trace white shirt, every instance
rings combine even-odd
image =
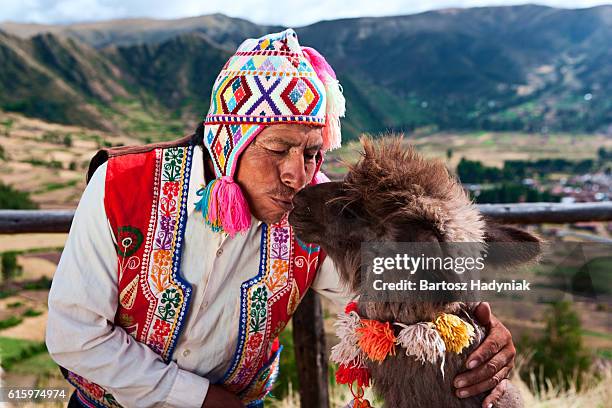
[[[147,346],[136,341],[121,328],[113,324],[118,304],[118,273],[114,237],[104,209],[106,162],[97,169],[85,190],[76,211],[69,235],[50,290],[46,343],[51,356],[60,365],[107,389],[125,407],[201,407],[210,384],[219,381],[228,368],[235,351],[238,332],[240,284],[257,274],[259,263],[261,223],[254,219],[250,230],[233,238],[214,232],[204,224],[201,213],[194,212],[197,190],[205,183],[201,147],[195,147],[189,185],[188,210],[181,268],[182,276],[192,285],[193,294],[184,328],[173,354],[173,361],[167,364]],[[325,258],[312,285],[313,290],[343,305],[350,297],[340,286],[338,275],[330,259]]]

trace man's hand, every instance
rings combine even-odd
[[[244,404],[240,401],[236,395],[226,390],[222,387],[217,385],[210,385],[203,404],[202,408],[244,408]]]
[[[455,377],[454,384],[457,389],[455,394],[461,398],[473,396],[492,389],[491,393],[484,399],[482,407],[487,408],[492,407],[504,393],[507,385],[507,378],[513,366],[516,353],[511,334],[507,328],[492,314],[488,303],[484,302],[478,305],[473,313],[480,324],[487,328],[488,335],[477,349],[466,359],[466,366],[469,370]]]

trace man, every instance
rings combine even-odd
[[[344,102],[333,70],[315,50],[301,47],[292,29],[244,42],[223,68],[213,87],[210,111],[195,137],[150,146],[101,150],[92,161],[89,184],[82,197],[49,295],[48,350],[77,390],[69,406],[104,407],[138,407],[161,406],[223,408],[261,406],[278,370],[280,348],[277,339],[309,287],[341,304],[351,296],[341,290],[335,270],[317,246],[296,240],[286,218],[295,192],[322,179],[319,170],[324,152],[340,145],[339,117],[344,114]],[[478,308],[482,323],[490,327],[490,335],[472,357],[478,367],[457,378],[458,396],[463,397],[495,388],[484,404],[492,403],[504,390],[504,380],[513,362],[514,350],[509,332],[491,315],[487,306]]]

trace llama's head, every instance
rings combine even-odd
[[[361,142],[364,150],[360,162],[351,166],[344,181],[325,183],[303,189],[294,198],[294,207],[289,219],[300,239],[319,244],[335,262],[345,283],[356,292],[360,282],[361,242],[386,242],[539,242],[538,238],[520,229],[495,223],[483,217],[468,196],[457,179],[451,175],[441,161],[424,159],[412,147],[402,148],[401,138],[387,138],[377,141],[362,137]],[[538,255],[540,249],[536,245],[529,253],[517,254],[504,262],[516,264],[531,260]]]

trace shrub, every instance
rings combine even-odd
[[[23,322],[23,318],[15,316],[10,316],[10,317],[6,319],[0,320],[0,330],[6,329],[20,324]]]
[[[10,251],[2,253],[1,259],[2,273],[2,280],[6,281],[11,279],[22,274],[22,268],[17,262],[17,253]]]
[[[43,312],[37,310],[31,309],[33,308],[29,308],[21,315],[24,317],[33,317],[40,316]]]
[[[44,276],[36,281],[30,282],[27,283],[23,285],[23,289],[30,290],[50,289],[51,285],[51,280],[48,278]]]
[[[35,209],[39,206],[30,199],[29,193],[20,191],[15,189],[11,185],[6,185],[0,182],[0,209]]]

